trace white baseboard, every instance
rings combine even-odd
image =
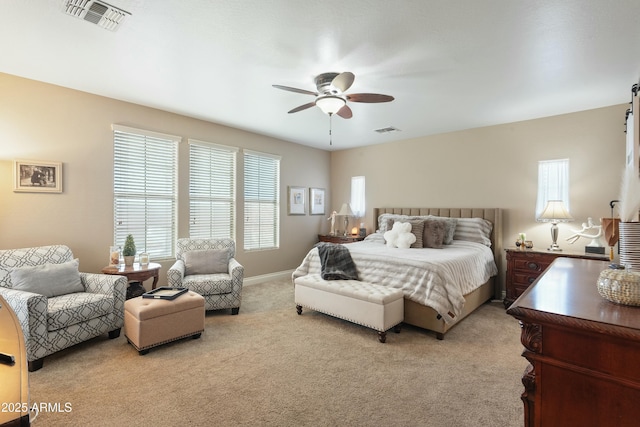
[[[284,271],[255,276],[243,278],[243,286],[248,286],[275,280],[291,279],[292,274],[294,270],[288,270]]]

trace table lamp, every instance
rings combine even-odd
[[[349,217],[354,215],[354,214],[349,203],[344,203],[341,208],[339,212],[336,214],[339,216],[344,216],[344,236],[347,236],[348,234]]]
[[[550,200],[540,216],[537,220],[540,222],[551,222],[552,224],[551,231],[552,243],[548,250],[551,251],[563,251],[557,244],[558,230],[557,224],[560,222],[568,222],[574,220],[566,209],[562,200]]]

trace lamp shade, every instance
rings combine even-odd
[[[549,200],[544,210],[540,216],[537,220],[541,222],[566,222],[573,221],[573,219],[569,212],[566,209],[562,200]]]
[[[344,203],[341,208],[337,215],[346,216],[354,216],[354,214],[349,203]]]
[[[314,103],[326,114],[331,115],[337,113],[346,103],[345,99],[341,97],[331,95],[327,95],[318,98]]]

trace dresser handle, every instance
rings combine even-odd
[[[533,262],[529,262],[527,265],[528,268],[532,270],[539,270],[539,265],[537,263]]]
[[[528,279],[527,279],[529,284],[531,284],[537,279],[534,277],[528,277]]]

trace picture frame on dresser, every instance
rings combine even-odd
[[[310,215],[325,215],[325,188],[317,188],[311,187],[309,190],[310,212]]]
[[[288,211],[287,210],[288,215],[306,215],[306,187],[290,186],[288,188],[288,201],[287,205]]]
[[[58,162],[35,160],[20,160],[14,160],[14,192],[28,192],[51,193],[62,193],[62,163]]]

